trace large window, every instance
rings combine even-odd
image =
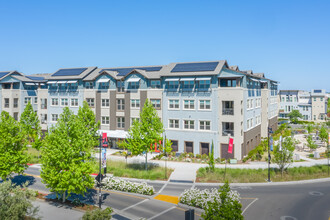
[[[131,108],[140,108],[140,99],[131,99]]]
[[[102,107],[109,107],[109,99],[102,99],[101,102],[102,103]]]
[[[117,117],[117,128],[124,128],[125,126],[125,118],[123,117]]]
[[[94,83],[92,82],[86,82],[85,84],[85,88],[88,89],[93,89],[94,87]]]
[[[94,107],[95,105],[94,98],[86,98],[86,102],[88,103],[89,107]]]
[[[47,124],[47,114],[41,114],[40,116],[41,120],[41,124]]]
[[[225,115],[234,115],[234,101],[223,101],[222,104],[222,114]]]
[[[58,103],[58,98],[52,98],[51,101],[51,105],[54,106],[58,106],[59,102]]]
[[[208,143],[200,143],[200,154],[203,155],[204,154],[209,155],[209,148],[210,144]]]
[[[161,84],[160,80],[151,80],[151,88],[158,88],[156,89],[161,88]]]
[[[109,116],[103,116],[102,115],[101,120],[102,125],[109,125]]]
[[[135,90],[139,89],[140,82],[139,81],[137,82],[129,82],[128,87],[128,89]]]
[[[169,128],[174,128],[178,129],[179,127],[179,120],[177,119],[169,119]]]
[[[190,81],[183,81],[183,89],[186,90],[192,90],[194,87],[194,81],[192,80]]]
[[[196,100],[184,100],[184,109],[191,109],[189,110],[195,109],[195,106],[194,101]]]
[[[9,108],[9,98],[5,98],[4,101],[4,108]]]
[[[53,122],[57,122],[58,120],[58,114],[52,114],[52,120]]]
[[[14,100],[13,107],[16,108],[18,107],[18,98],[14,98]]]
[[[124,92],[124,84],[125,86],[124,81],[117,81],[117,91],[120,92]]]
[[[161,100],[159,99],[150,99],[151,103],[155,109],[161,109]]]
[[[47,98],[42,98],[41,101],[41,109],[47,109]]]
[[[32,105],[31,101],[31,97],[25,97],[24,102],[24,104],[28,104],[30,102]]]
[[[99,84],[99,88],[102,89],[109,89],[109,82],[102,82]]]
[[[179,100],[177,99],[175,100],[169,100],[169,109],[179,109]]]
[[[68,106],[68,98],[61,98],[61,106]]]
[[[78,99],[76,98],[72,98],[71,101],[71,107],[78,107]]]
[[[232,122],[222,122],[222,135],[225,136],[229,136],[227,135],[234,136],[234,123]]]
[[[178,141],[176,140],[169,140],[172,142],[172,146],[170,147],[172,147],[172,151],[175,152],[179,151],[178,150]]]
[[[125,100],[123,99],[117,99],[117,110],[122,111],[125,109]]]
[[[210,80],[200,80],[199,83],[198,89],[203,90],[208,90],[210,87]]]
[[[210,130],[211,127],[210,126],[211,122],[210,121],[206,121],[202,120],[204,121],[200,121],[199,125],[199,129],[202,130]]]
[[[189,141],[185,141],[185,152],[188,153],[193,153],[193,142]]]
[[[220,79],[220,87],[236,87],[236,79]]]
[[[202,110],[210,110],[211,108],[211,101],[209,100],[199,100],[199,109]]]
[[[179,81],[169,81],[168,84],[168,89],[171,90],[177,90],[179,87]]]
[[[184,120],[184,129],[186,129],[193,130],[194,128],[194,122],[196,121],[192,120]]]

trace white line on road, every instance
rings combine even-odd
[[[148,219],[150,220],[154,219],[158,217],[171,210],[176,208],[176,206],[173,206],[167,209],[162,212],[161,212],[150,218]]]
[[[167,185],[168,185],[169,181],[167,181],[157,193],[156,195],[160,194]]]
[[[119,211],[122,211],[120,212],[125,211],[140,204],[144,202],[149,200],[150,199],[145,199],[137,203],[125,208]]]
[[[246,210],[256,201],[259,199],[257,198],[256,198],[243,210],[242,215],[243,215]]]

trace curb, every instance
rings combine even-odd
[[[179,202],[177,205],[179,207],[187,209],[194,209],[199,212],[204,212],[204,209],[199,208],[187,205]]]

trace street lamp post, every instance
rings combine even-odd
[[[270,133],[272,133],[272,128],[268,127],[268,180],[266,181],[271,182],[270,177],[270,162],[271,158],[270,153]]]
[[[98,139],[100,140],[99,147],[99,173],[98,177],[99,176],[98,180],[99,184],[99,208],[101,209],[102,198],[101,185],[102,178],[101,169],[101,162],[102,154],[101,156],[102,151],[102,147],[103,145],[107,145],[106,139],[103,139],[103,133],[102,136]]]

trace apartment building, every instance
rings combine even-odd
[[[310,92],[299,90],[280,90],[279,95],[280,104],[279,109],[279,118],[288,118],[288,114],[294,110],[298,110],[303,115],[302,119],[308,121],[321,122],[325,122],[326,118],[327,108],[327,100],[328,102],[326,91],[321,89],[315,89]]]
[[[277,82],[266,77],[263,73],[257,74],[250,71],[242,71],[236,66],[229,66],[225,60],[220,61],[181,63],[173,63],[158,66],[102,68],[95,67],[81,68],[69,68],[61,69],[52,74],[26,76],[17,72],[0,72],[0,85],[1,109],[16,115],[18,120],[26,102],[31,101],[40,118],[43,131],[55,124],[64,107],[69,107],[76,114],[84,99],[94,111],[97,119],[101,122],[100,131],[107,133],[111,147],[116,147],[117,142],[127,137],[127,131],[134,120],[139,120],[139,114],[146,100],[149,99],[157,111],[164,125],[166,137],[172,141],[173,150],[179,152],[190,152],[196,154],[208,154],[213,141],[216,157],[241,159],[252,149],[260,143],[262,137],[267,137],[267,127],[277,128]],[[229,137],[234,138],[234,145],[233,154],[227,154]],[[19,108],[14,108],[11,103],[18,96],[13,94],[19,94],[20,103]]]

